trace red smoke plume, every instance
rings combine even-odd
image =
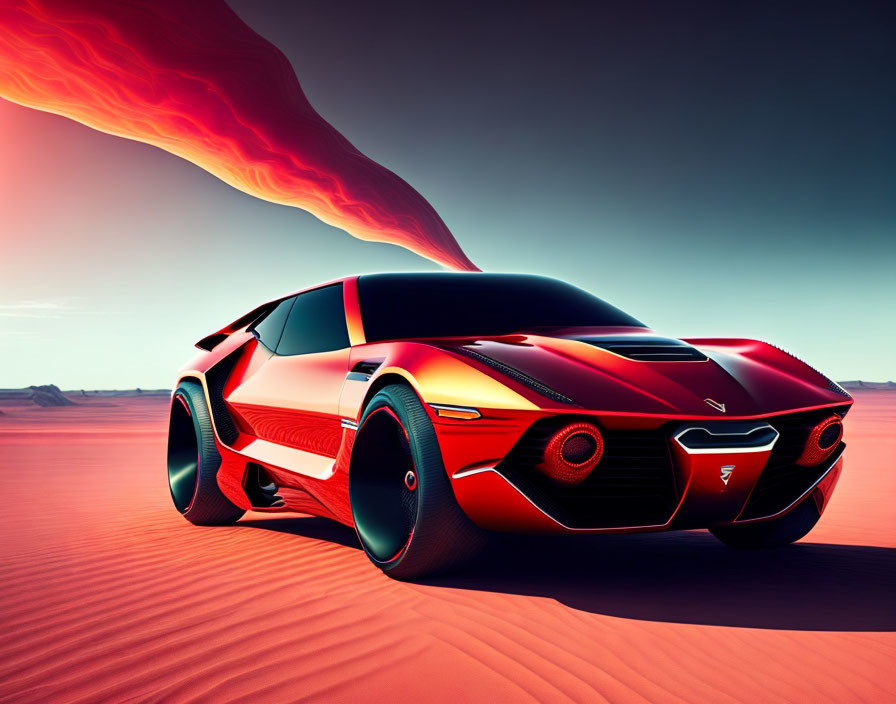
[[[262,199],[301,208],[361,239],[397,244],[453,269],[476,270],[434,209],[401,178],[364,156],[315,112],[304,95],[291,65],[278,49],[252,31],[224,2],[216,0],[4,0],[0,5],[0,95],[19,104],[63,115],[104,132],[152,144],[193,162],[237,188]]]

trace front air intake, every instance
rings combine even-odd
[[[622,337],[613,337],[579,338],[580,341],[608,351],[620,356],[637,361],[683,362],[688,361],[706,361],[707,357],[697,349],[679,340],[645,336],[626,336]]]
[[[845,446],[840,439],[842,428],[840,421],[848,406],[803,412],[771,417],[765,420],[779,433],[779,437],[745,507],[738,520],[748,520],[772,516],[786,509],[801,497],[820,480],[830,466],[830,458]],[[827,459],[812,457],[817,464],[806,466],[807,448],[814,448]],[[826,427],[833,427],[832,431],[825,433]]]
[[[669,520],[680,498],[667,440],[668,430],[662,427],[648,430],[620,430],[598,427],[592,418],[564,416],[547,418],[537,421],[525,433],[497,467],[497,471],[504,476],[537,506],[563,524],[575,528],[608,528],[624,526],[662,525]],[[570,459],[583,459],[579,453],[590,452],[593,467],[581,481],[574,483],[559,482],[545,473],[543,465],[548,447],[559,431],[579,423],[585,424],[600,437],[600,452],[576,432],[571,432],[557,448]]]

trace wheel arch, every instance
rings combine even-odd
[[[191,372],[179,376],[175,385],[175,389],[182,383],[186,381],[200,384],[204,390],[206,385],[203,374],[196,372]]]
[[[392,367],[386,369],[375,377],[371,383],[365,395],[359,411],[359,421],[363,415],[370,402],[380,390],[390,385],[397,384],[401,384],[411,388],[420,399],[423,404],[424,402],[417,382],[410,373],[402,369]]]
[[[190,382],[198,384],[201,388],[207,404],[210,409],[211,407],[211,400],[209,396],[206,379],[203,373],[194,371],[190,371],[182,374],[178,377],[172,391],[172,397],[177,388],[184,382]],[[214,429],[214,420],[212,417],[212,424]]]
[[[179,376],[172,392],[172,401],[174,392],[183,382],[190,382],[198,384],[201,388],[209,413],[213,433],[217,442],[223,445],[219,432],[217,420],[213,411],[213,405],[205,375],[201,372],[195,371],[191,371],[183,373]]]

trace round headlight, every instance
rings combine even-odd
[[[832,416],[817,424],[810,433],[802,453],[797,461],[797,465],[804,466],[816,466],[828,458],[834,451],[838,445],[843,435],[843,427],[840,417]]]
[[[601,459],[603,448],[603,440],[599,431],[593,424],[581,422],[564,426],[551,437],[544,450],[542,462],[537,465],[538,469],[555,483],[570,486],[577,485],[588,476]]]

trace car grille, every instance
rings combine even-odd
[[[537,422],[527,431],[496,469],[527,495],[537,506],[564,525],[574,528],[605,528],[631,526],[662,525],[669,520],[680,498],[664,429],[629,431],[600,429],[604,442],[603,456],[594,471],[581,484],[571,487],[558,486],[545,477],[535,467],[541,461],[543,450],[552,434],[563,425],[580,420],[593,422],[593,418],[547,418]]]
[[[778,431],[779,437],[748,501],[738,520],[747,520],[774,515],[784,510],[797,500],[819,480],[830,464],[826,461],[815,467],[804,467],[796,465],[811,431],[815,425],[834,414],[844,415],[848,408],[844,407],[784,415],[766,419]]]

